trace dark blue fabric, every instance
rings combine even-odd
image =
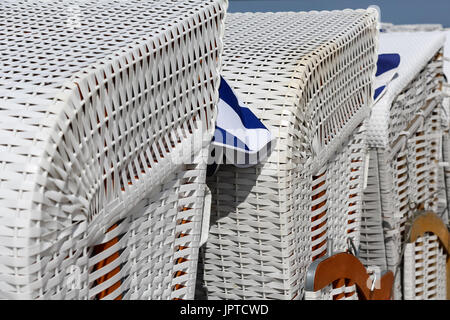
[[[380,54],[378,55],[376,76],[378,76],[390,70],[394,69],[398,67],[400,63],[400,55],[398,54]]]
[[[378,97],[385,88],[387,86],[382,86],[380,87],[376,89],[375,88],[374,99],[376,99]]]
[[[229,144],[226,142],[230,142],[231,138],[233,139],[233,146],[239,148],[243,148],[247,151],[249,151],[250,150],[247,145],[235,136],[218,126],[216,126],[214,135],[212,141],[215,141],[224,144]]]
[[[245,128],[250,129],[259,129],[257,128],[267,129],[256,116],[247,108],[240,106],[237,98],[234,94],[232,90],[225,80],[221,76],[221,81],[219,89],[219,98],[229,105],[236,113],[240,118]]]

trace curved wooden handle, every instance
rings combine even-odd
[[[439,216],[433,212],[426,212],[421,214],[414,219],[412,223],[410,236],[408,240],[411,243],[415,242],[419,237],[423,236],[426,232],[430,232],[436,235],[442,244],[447,253],[450,254],[450,235],[447,227]]]
[[[370,283],[369,276],[365,267],[356,257],[348,253],[343,252],[332,256],[314,261],[308,269],[306,290],[315,291],[321,290],[335,281],[342,279],[348,279],[355,283],[358,291],[359,298],[365,300],[390,300],[394,277],[393,273],[389,271],[383,274],[380,283],[380,288],[375,288],[373,292],[368,288],[368,283]]]
[[[408,240],[411,243],[415,242],[418,238],[422,236],[427,232],[431,232],[437,236],[447,254],[446,266],[447,286],[447,299],[450,299],[450,258],[449,260],[450,252],[450,235],[449,231],[447,227],[442,220],[438,215],[432,212],[426,212],[417,216],[412,222],[410,236]]]

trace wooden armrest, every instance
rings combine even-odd
[[[370,276],[362,263],[356,257],[351,254],[342,252],[332,256],[319,259],[313,262],[308,269],[306,283],[306,290],[311,291],[316,291],[321,290],[335,281],[342,279],[348,279],[355,283],[359,298],[363,300],[390,300],[391,294],[394,278],[394,274],[390,271],[384,272],[380,280],[380,288],[376,288],[372,292],[368,286]]]
[[[415,242],[419,237],[423,236],[426,232],[430,232],[436,235],[443,246],[444,249],[449,255],[450,251],[450,236],[447,227],[442,220],[438,215],[432,212],[426,212],[421,214],[414,218],[412,222],[410,235],[408,241],[411,243]]]

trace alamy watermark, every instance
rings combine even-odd
[[[66,22],[67,25],[71,31],[75,31],[77,29],[81,27],[81,10],[79,6],[77,5],[71,4],[67,9],[69,17],[68,18]]]
[[[233,129],[233,135],[225,131],[216,131],[214,134],[214,141],[212,141],[211,134],[206,131],[199,120],[198,126],[189,137],[182,139],[180,144],[168,152],[171,162],[175,164],[189,164],[202,162],[209,165],[216,164],[231,164],[241,166],[251,166],[259,163],[270,155],[276,145],[273,140],[268,142],[267,136],[260,136],[259,133],[248,130],[240,129]],[[199,160],[199,153],[200,149],[204,151]],[[249,148],[250,145],[259,147],[254,147],[255,151]],[[241,139],[236,138],[236,136],[245,137]]]
[[[268,315],[270,310],[268,305],[264,304],[226,304],[219,306],[204,306],[192,305],[188,303],[188,304],[180,307],[179,312],[180,316],[190,316],[194,315],[199,316],[204,316],[208,318],[215,316],[225,317],[232,316],[230,317],[241,315],[241,316],[252,315],[257,315],[264,316]]]

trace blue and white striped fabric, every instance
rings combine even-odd
[[[378,101],[382,96],[384,94],[389,83],[396,77],[398,68],[400,63],[400,55],[395,53],[386,53],[384,54],[379,54],[377,62],[377,69],[375,77],[375,81],[374,85],[375,89],[374,98],[374,102]]]
[[[240,167],[246,167],[257,164],[266,158],[270,150],[273,137],[271,133],[249,108],[245,107],[228,84],[222,76],[219,91],[218,112],[215,131],[212,143],[216,150],[220,148],[220,152],[216,152],[216,154],[224,154],[227,162]]]

